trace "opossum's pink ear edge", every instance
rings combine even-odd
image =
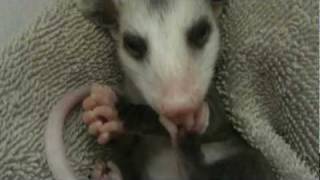
[[[78,10],[87,18],[93,22],[97,25],[103,27],[113,26],[118,23],[118,10],[122,0],[76,0]]]
[[[220,16],[220,15],[222,12],[224,4],[225,1],[223,0],[210,0],[211,2],[213,12],[215,16]]]
[[[121,2],[123,1],[119,0],[106,0],[105,9],[106,7],[105,11],[105,15],[107,22],[107,23],[114,24],[112,23],[117,23],[118,18],[119,14],[118,10]]]

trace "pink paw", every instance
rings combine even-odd
[[[111,87],[94,84],[91,90],[90,96],[86,98],[83,102],[83,107],[85,111],[83,116],[83,120],[88,126],[88,130],[90,134],[97,136],[97,140],[99,144],[105,144],[109,142],[113,138],[123,133],[124,131],[122,122],[119,118],[117,109],[115,107],[117,100],[117,96]]]

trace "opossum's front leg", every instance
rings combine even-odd
[[[118,111],[115,106],[118,100],[117,95],[111,87],[94,84],[91,89],[90,96],[86,98],[83,102],[83,107],[85,111],[83,118],[84,123],[88,125],[90,134],[97,136],[97,140],[99,144],[104,144],[108,143],[111,139],[116,137],[124,133],[123,123],[120,119],[118,115]]]

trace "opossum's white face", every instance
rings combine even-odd
[[[127,75],[140,91],[147,103],[155,109],[156,111],[170,119],[183,118],[191,114],[193,115],[202,108],[200,108],[206,94],[213,75],[214,66],[217,56],[219,45],[219,33],[214,12],[209,0],[120,0],[118,5],[119,17],[119,46],[118,51],[120,60]]]

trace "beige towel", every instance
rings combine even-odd
[[[281,178],[287,180],[312,180],[319,176],[318,160],[319,134],[318,98],[318,76],[317,71],[319,67],[318,44],[318,4],[313,0],[268,0],[230,0],[222,16],[223,49],[216,76],[219,91],[223,96],[229,115],[236,127],[251,145],[260,149],[271,162]],[[0,53],[0,180],[36,180],[53,179],[46,163],[43,140],[44,128],[50,108],[66,91],[94,81],[105,83],[116,83],[120,77],[117,62],[113,61],[114,46],[106,32],[83,17],[72,0],[59,0],[41,14],[33,24],[4,49]],[[88,136],[80,119],[78,107],[72,114],[64,131],[68,157],[79,176],[86,177],[94,160],[108,153],[107,149],[96,144],[93,138]]]

